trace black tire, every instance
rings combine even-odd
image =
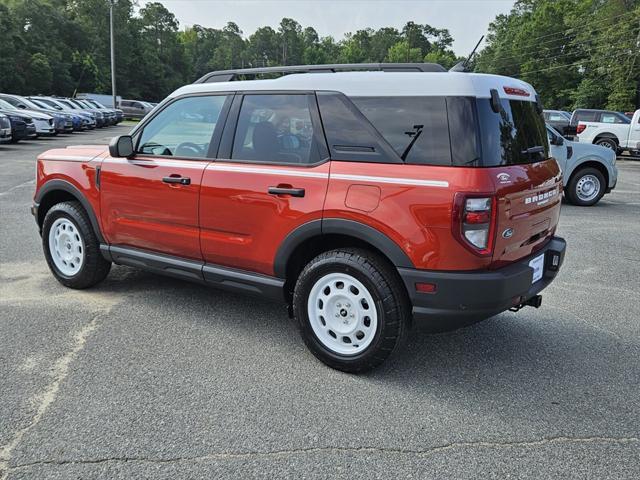
[[[602,137],[595,140],[594,144],[597,145],[610,149],[617,153],[619,149],[618,143],[616,139],[611,137]]]
[[[346,248],[322,253],[307,264],[298,278],[294,289],[293,302],[294,317],[298,321],[304,342],[315,356],[330,367],[349,373],[360,373],[371,369],[381,364],[402,344],[409,326],[411,317],[408,298],[396,271],[384,259],[366,250],[353,248]],[[315,283],[329,273],[342,273],[347,274],[359,281],[366,289],[374,301],[377,315],[377,327],[370,344],[363,350],[356,354],[348,355],[337,353],[324,345],[316,335],[310,322],[308,311],[309,296]]]
[[[594,168],[588,167],[580,169],[573,173],[565,191],[565,195],[571,204],[579,206],[591,206],[597,203],[603,196],[607,187],[605,179],[602,173]],[[587,176],[592,176],[598,179],[599,185],[599,191],[594,197],[587,200],[580,197],[578,190],[581,179],[585,178]]]
[[[101,254],[98,240],[93,229],[89,218],[86,212],[79,202],[72,201],[56,204],[49,209],[44,219],[42,229],[42,236],[43,248],[48,265],[54,276],[61,284],[70,288],[83,289],[93,286],[105,279],[111,269],[111,262],[107,261]],[[56,265],[53,260],[49,245],[49,237],[51,228],[56,221],[63,217],[71,221],[79,232],[84,244],[84,260],[82,266],[78,272],[72,276],[65,275]]]

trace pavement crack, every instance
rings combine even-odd
[[[27,469],[33,466],[83,464],[87,465],[96,464],[121,463],[144,463],[167,464],[185,462],[195,462],[258,458],[283,457],[295,455],[319,453],[351,453],[427,456],[452,450],[464,448],[521,448],[542,446],[558,444],[578,444],[601,443],[627,444],[640,442],[639,437],[606,437],[602,436],[582,437],[568,437],[561,436],[534,440],[497,442],[483,441],[454,442],[425,449],[411,449],[380,447],[313,447],[264,451],[228,452],[213,453],[195,456],[184,456],[164,458],[144,457],[110,457],[90,459],[55,460],[43,460],[12,466],[9,470],[16,470]]]
[[[7,191],[0,192],[0,196],[3,196],[8,194],[22,187],[35,184],[35,180],[30,180],[14,186],[6,190]]]
[[[61,357],[56,360],[53,369],[53,378],[46,386],[43,391],[36,396],[33,400],[36,406],[36,412],[29,424],[15,432],[14,436],[10,439],[8,443],[0,447],[0,480],[5,480],[11,468],[9,463],[13,451],[27,433],[39,423],[49,408],[55,401],[62,383],[68,375],[70,366],[73,361],[84,347],[88,338],[96,329],[99,325],[99,318],[106,313],[102,311],[94,315],[92,319],[73,334],[71,348]]]

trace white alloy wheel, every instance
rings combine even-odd
[[[362,352],[370,345],[376,334],[378,325],[378,313],[372,295],[362,283],[352,276],[344,273],[330,273],[317,280],[310,291],[307,302],[308,315],[310,324],[316,336],[323,346],[335,353],[343,355],[354,355]]]
[[[71,277],[77,274],[80,270],[84,262],[85,254],[85,245],[79,230],[75,224],[67,218],[61,217],[54,222],[49,231],[49,248],[51,257],[57,269],[65,276]]]

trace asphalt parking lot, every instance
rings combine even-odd
[[[442,479],[541,478],[640,479],[640,199],[640,161],[619,161],[619,187],[593,208],[563,206],[559,232],[569,243],[563,272],[544,293],[542,308],[502,314],[471,328],[435,335],[417,329],[403,352],[372,373],[356,377],[331,370],[316,360],[305,348],[284,307],[122,267],[114,267],[105,283],[85,292],[65,289],[49,274],[29,206],[34,188],[34,158],[40,151],[67,144],[105,143],[111,136],[128,131],[123,126],[0,148],[0,479],[338,478],[437,478]]]

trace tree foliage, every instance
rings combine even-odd
[[[136,0],[117,0],[114,9],[114,32],[116,47],[116,77],[118,94],[126,98],[139,98],[158,101],[180,85],[192,82],[209,71],[235,68],[306,64],[377,62],[393,61],[402,62],[435,61],[449,67],[457,60],[451,48],[453,39],[447,30],[409,22],[400,30],[391,27],[358,30],[337,41],[331,37],[320,37],[313,27],[304,27],[292,18],[283,18],[276,28],[265,26],[246,36],[235,23],[230,22],[220,30],[196,25],[180,30],[176,17],[160,2],[148,3],[136,12]],[[109,0],[0,0],[0,91],[25,94],[50,94],[70,96],[77,91],[110,93]]]
[[[632,110],[640,106],[640,0],[517,0],[509,15],[500,15],[490,24],[487,44],[475,62],[475,71],[515,76],[533,84],[540,93],[545,107],[562,109],[585,108],[606,108],[616,110]]]

